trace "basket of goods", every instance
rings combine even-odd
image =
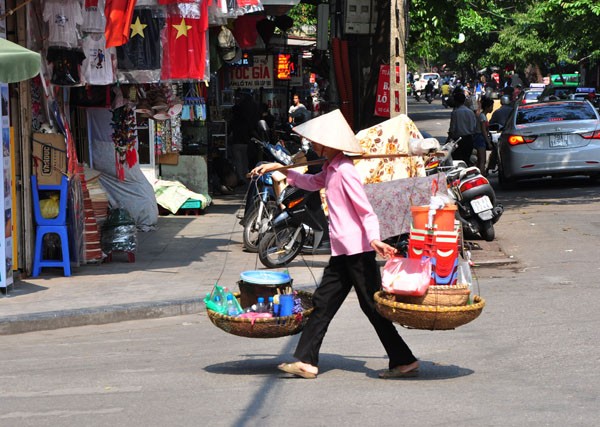
[[[396,295],[390,295],[383,291],[379,291],[374,296],[377,311],[384,317],[407,328],[431,330],[451,330],[468,323],[477,318],[481,313],[485,305],[485,300],[478,296],[474,296],[471,304],[458,306],[426,305],[404,303],[396,301]]]
[[[470,294],[469,286],[466,284],[458,284],[453,286],[445,285],[437,285],[429,286],[424,295],[409,295],[387,294],[387,297],[393,297],[396,302],[408,304],[428,305],[439,306],[463,306],[468,303]]]
[[[291,287],[291,280],[288,275],[272,274],[262,275],[257,272],[244,272],[239,283],[240,293],[231,293],[216,284],[213,290],[205,299],[208,317],[214,325],[228,333],[239,336],[253,338],[275,338],[293,335],[301,332],[313,310],[312,299],[312,294],[304,291],[293,291]],[[260,271],[260,273],[276,273],[270,272]]]
[[[441,256],[456,252],[456,236],[450,236],[444,240],[450,240],[448,250],[427,249],[433,257],[400,258],[395,257],[387,261],[382,276],[382,290],[376,293],[374,297],[377,311],[384,317],[407,328],[434,330],[445,330],[454,329],[475,319],[481,314],[486,301],[478,296],[471,297],[469,284],[470,268],[467,262],[455,256],[451,257]],[[416,252],[415,245],[411,249]]]

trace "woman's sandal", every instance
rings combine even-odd
[[[291,374],[307,379],[315,379],[317,376],[317,374],[305,371],[300,366],[297,362],[295,363],[283,363],[278,365],[278,369],[287,373]]]
[[[413,378],[419,376],[419,368],[417,367],[407,371],[402,371],[399,366],[379,373],[378,376],[381,379],[407,378]]]

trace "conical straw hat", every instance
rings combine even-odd
[[[309,140],[324,146],[332,148],[349,153],[362,153],[363,151],[358,140],[339,109],[326,114],[319,116],[291,129],[301,136]]]

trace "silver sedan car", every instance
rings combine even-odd
[[[600,117],[598,113],[588,101],[576,100],[562,100],[517,105],[509,117],[500,137],[498,146],[499,154],[499,178],[501,186],[509,187],[518,179],[564,175],[586,175],[596,178],[600,176]]]

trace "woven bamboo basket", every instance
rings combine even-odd
[[[463,306],[467,304],[469,298],[470,292],[468,285],[456,285],[452,286],[446,285],[433,285],[435,286],[430,286],[425,294],[421,296],[414,296],[400,295],[388,293],[384,293],[383,295],[386,299],[397,302],[408,304],[428,305],[435,306]]]
[[[300,313],[289,316],[258,319],[252,319],[233,317],[221,314],[211,310],[207,309],[208,316],[212,323],[219,328],[228,333],[239,336],[253,338],[276,338],[286,336],[294,335],[302,331],[309,317],[313,310],[312,301],[312,294],[308,292],[298,291],[298,297],[300,297],[304,311]],[[234,295],[239,298],[239,293]]]
[[[468,323],[477,318],[481,313],[485,304],[485,300],[478,296],[474,296],[473,300],[473,304],[462,306],[439,306],[408,304],[392,301],[386,298],[383,292],[379,291],[374,296],[377,311],[384,317],[407,328],[430,330],[451,330]]]

